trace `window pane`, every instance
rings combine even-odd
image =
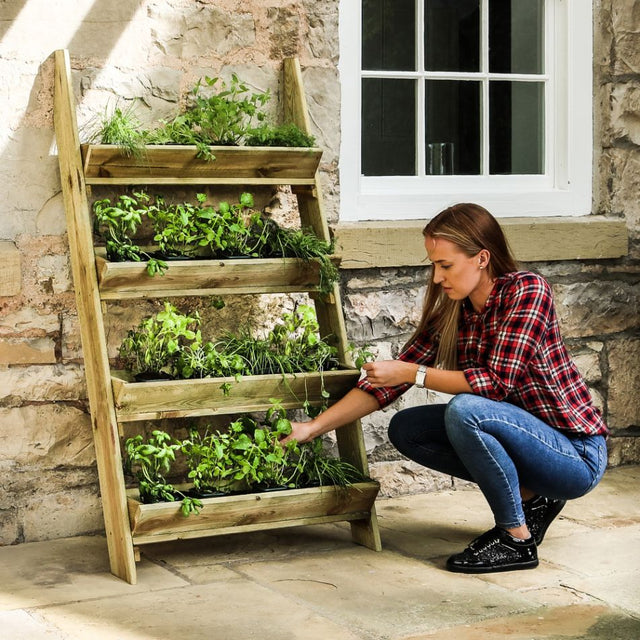
[[[361,155],[362,173],[367,176],[392,175],[416,175],[415,150],[415,80],[375,79],[362,79],[362,118]]]
[[[543,0],[489,0],[489,68],[492,73],[530,73],[535,74],[544,72],[544,31]]]
[[[463,81],[427,80],[426,85],[426,146],[427,174],[445,173],[451,165],[454,174],[473,175],[481,173],[481,150],[480,146],[481,116],[481,84],[475,81]],[[445,158],[439,159],[442,154],[452,156],[452,162]],[[439,166],[444,166],[445,170],[439,170]],[[444,148],[439,143],[445,143]]]
[[[415,0],[362,0],[362,68],[368,70],[415,70]]]
[[[496,81],[489,84],[490,113],[490,174],[544,174],[544,83],[537,83]]]
[[[468,71],[475,72],[480,70],[480,19],[479,0],[425,0],[425,69],[429,71]]]

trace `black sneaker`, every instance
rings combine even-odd
[[[469,573],[484,573],[536,568],[538,566],[537,549],[532,537],[526,540],[517,539],[501,528],[497,526],[472,541],[468,547],[461,553],[451,556],[446,563],[447,569],[454,572]]]
[[[557,516],[566,504],[566,500],[553,499],[538,495],[531,499],[523,503],[523,508],[527,526],[538,547],[542,542],[545,534],[550,524]]]

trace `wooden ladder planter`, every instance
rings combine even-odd
[[[368,519],[380,486],[374,482],[364,482],[345,487],[327,486],[252,493],[202,499],[203,507],[198,515],[182,516],[179,502],[144,504],[137,499],[137,491],[131,489],[128,493],[129,515],[133,540],[137,545],[180,539],[193,538],[303,525]]]
[[[290,185],[297,201],[301,224],[326,242],[330,240],[317,173],[322,150],[261,147],[211,147],[216,159],[212,162],[198,158],[196,148],[173,145],[148,147],[141,158],[126,157],[111,145],[80,145],[68,51],[55,51],[55,87],[54,120],[74,282],[111,573],[133,584],[136,580],[136,546],[153,542],[323,522],[349,521],[353,540],[378,551],[381,545],[374,504],[378,483],[364,482],[348,489],[324,487],[206,499],[202,514],[183,517],[178,503],[141,504],[125,486],[121,452],[122,424],[148,420],[223,414],[268,409],[270,397],[282,398],[285,408],[300,408],[305,400],[320,405],[322,383],[334,401],[352,387],[360,374],[351,365],[338,285],[328,294],[319,294],[319,262],[291,259],[257,260],[201,260],[172,262],[165,276],[148,277],[145,263],[110,263],[101,249],[94,247],[87,185]],[[237,382],[232,378],[172,381],[135,382],[124,373],[111,370],[107,352],[104,318],[110,300],[160,298],[175,296],[308,292],[314,304],[322,336],[334,336],[343,370],[322,373],[308,373],[291,376],[247,376]],[[310,129],[298,60],[284,60],[284,117],[308,133]],[[340,457],[368,476],[368,467],[360,422],[356,421],[340,428],[336,433]],[[231,385],[228,395],[220,388],[228,381]]]

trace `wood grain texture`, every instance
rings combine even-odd
[[[111,570],[113,574],[131,583],[136,581],[135,562],[127,513],[127,505],[119,443],[118,427],[114,410],[109,367],[94,256],[92,231],[81,159],[74,100],[71,87],[71,72],[68,52],[60,50],[55,52],[54,106],[54,120],[62,187],[67,223],[69,246],[77,309],[80,322],[83,357],[93,432]]]
[[[322,487],[236,495],[202,499],[203,507],[198,515],[182,516],[179,502],[144,504],[137,500],[137,490],[129,491],[129,513],[134,542],[138,544],[186,538],[191,538],[326,522],[368,519],[380,486],[375,482],[363,482],[347,487],[326,486]]]
[[[595,216],[574,218],[509,218],[499,220],[516,259],[524,262],[615,258],[625,256],[628,251],[627,227],[624,220]],[[427,222],[418,220],[401,221],[367,221],[337,225],[334,230],[337,250],[342,255],[341,268],[350,269],[385,267],[418,266],[426,264],[422,230]]]

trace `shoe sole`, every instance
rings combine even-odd
[[[459,573],[477,574],[502,572],[509,571],[533,569],[539,565],[539,561],[536,559],[535,561],[531,561],[524,563],[516,563],[507,565],[503,565],[495,567],[461,567],[447,563],[446,567],[449,571]]]
[[[551,524],[562,510],[566,504],[566,501],[561,501],[551,513],[551,516],[543,527],[538,534],[538,536],[534,538],[536,546],[540,546],[542,543],[547,530]]]

